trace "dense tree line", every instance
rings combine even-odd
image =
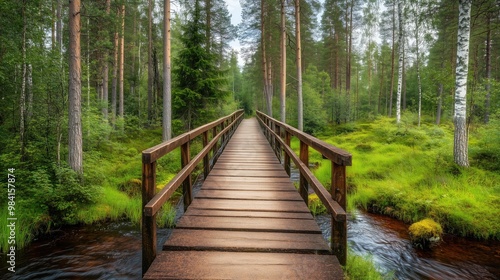
[[[223,0],[185,0],[175,3],[175,12],[167,12],[169,1],[150,0],[46,1],[8,0],[0,4],[0,135],[0,165],[3,170],[13,167],[24,171],[26,184],[48,179],[56,189],[67,182],[85,185],[93,179],[85,171],[85,155],[110,139],[121,139],[139,129],[165,127],[164,140],[241,107],[249,114],[259,109],[311,133],[321,132],[328,123],[337,124],[363,119],[372,119],[378,115],[401,118],[401,114],[412,112],[418,115],[418,122],[438,123],[457,117],[456,102],[463,104],[459,124],[462,130],[498,118],[500,103],[500,46],[500,8],[497,1],[384,0],[294,0],[241,0],[243,22],[237,27],[231,25],[231,17]],[[459,14],[465,4],[470,4],[470,31],[468,72],[457,71],[460,55]],[[228,44],[237,37],[243,45],[242,61],[238,62],[239,55]],[[467,95],[457,94],[457,73],[465,73],[460,83],[467,86]],[[82,195],[82,201],[91,201],[91,195]],[[165,113],[171,104],[171,120]],[[46,206],[54,211],[54,206],[47,202]],[[165,93],[171,88],[171,98]]]

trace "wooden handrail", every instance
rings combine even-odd
[[[142,186],[142,206],[143,210],[142,219],[142,272],[145,273],[156,257],[156,217],[157,213],[161,207],[181,185],[183,186],[184,202],[184,207],[187,208],[192,200],[192,191],[191,174],[199,163],[203,160],[203,170],[205,177],[207,176],[218,157],[217,149],[223,149],[230,138],[243,118],[243,110],[238,110],[232,114],[178,136],[170,140],[143,151],[142,156]],[[155,195],[156,185],[156,161],[170,152],[179,147],[181,148],[181,158],[182,170],[172,179],[167,184],[159,193]],[[190,154],[190,141],[201,135],[202,135],[203,149],[191,159]],[[210,165],[209,154],[212,150],[212,163]],[[209,131],[212,131],[212,138],[209,143]],[[218,145],[219,140],[221,142],[219,147]]]
[[[315,193],[331,214],[332,218],[332,230],[331,247],[332,251],[337,257],[342,265],[346,265],[347,255],[347,229],[346,206],[346,166],[352,165],[352,158],[351,154],[296,129],[287,124],[270,117],[257,110],[257,117],[261,125],[264,129],[264,133],[267,137],[276,154],[281,159],[282,150],[284,153],[284,167],[290,176],[290,159],[294,162],[300,173],[299,191],[306,204],[308,204],[308,185],[311,185]],[[313,175],[308,166],[309,160],[309,147],[314,149],[332,162],[331,181],[331,194],[327,191],[318,179]],[[290,148],[291,136],[297,137],[300,141],[300,155],[298,155]]]

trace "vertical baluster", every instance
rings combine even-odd
[[[305,168],[309,168],[309,149],[308,145],[301,140],[300,143],[300,159],[302,163],[307,167]],[[301,196],[304,200],[307,206],[308,204],[308,183],[305,177],[304,177],[301,172],[300,177],[300,182],[299,191]]]
[[[331,247],[333,252],[337,257],[341,265],[345,265],[347,257],[347,221],[343,221],[337,222],[332,215],[332,226]],[[346,166],[336,164],[332,161],[331,163],[332,167],[331,175],[332,173],[331,184],[332,188],[331,190],[333,199],[338,202],[341,207],[346,211]]]
[[[151,163],[143,163],[142,168],[142,241],[142,274],[144,275],[156,257],[157,251],[156,243],[157,239],[156,232],[156,214],[152,216],[146,216],[144,213],[144,206],[155,196],[156,180],[156,161]]]
[[[208,153],[204,156],[203,161],[204,175],[204,179],[206,179],[210,171],[209,157],[209,153]],[[203,138],[203,148],[205,148],[208,144],[208,130],[206,131],[204,131],[202,136]]]
[[[215,164],[217,160],[216,156],[218,147],[217,148],[218,142],[219,141],[216,141],[212,149],[212,164],[210,168],[212,169]],[[217,135],[217,126],[214,126],[212,130],[212,139],[215,139]]]
[[[288,153],[284,152],[284,166],[288,176],[291,176],[290,155],[289,157]],[[287,129],[285,129],[285,143],[289,148],[290,146],[291,140],[291,136]]]
[[[184,208],[185,212],[192,201],[192,188],[191,175],[190,173],[183,183]],[[190,161],[190,141],[187,141],[186,143],[181,146],[181,165],[183,169]]]

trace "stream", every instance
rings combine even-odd
[[[500,241],[478,241],[446,235],[443,242],[429,251],[417,250],[411,246],[407,232],[408,225],[388,217],[358,211],[348,222],[348,243],[355,253],[361,255],[371,254],[377,267],[384,273],[392,272],[396,279],[500,279]],[[139,279],[141,275],[141,234],[139,228],[127,222],[102,225],[67,228],[35,241],[26,249],[18,252],[15,275],[7,273],[6,256],[2,254],[1,279]],[[325,237],[329,238],[330,222],[329,216],[317,216],[317,220],[320,224]],[[158,233],[158,246],[164,243],[172,230],[161,229]]]

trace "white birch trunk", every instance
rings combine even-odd
[[[80,0],[70,0],[69,3],[69,84],[69,120],[68,125],[69,131],[68,160],[70,167],[79,174],[83,174],[83,159],[82,136],[81,109],[81,60],[80,39],[81,21],[80,23],[81,7]]]
[[[468,139],[466,123],[466,104],[467,84],[469,53],[470,25],[470,13],[472,0],[459,0],[459,16],[458,25],[457,48],[456,81],[455,101],[454,120],[455,129],[454,136],[454,160],[458,165],[467,167],[469,166],[468,155]]]
[[[398,11],[399,29],[398,42],[399,46],[398,51],[399,58],[398,73],[397,99],[396,106],[396,119],[397,123],[400,123],[401,117],[401,102],[402,90],[403,68],[403,50],[404,46],[403,41],[403,30],[402,7],[402,0],[398,0]]]
[[[121,10],[121,17],[122,21],[121,28],[120,54],[119,80],[119,116],[122,120],[124,117],[124,39],[125,33],[124,35],[125,29],[125,5],[122,5]]]
[[[107,50],[105,50],[104,58],[104,63],[102,77],[103,75],[102,99],[103,103],[101,111],[103,115],[103,117],[107,120],[108,116],[109,96],[109,55]],[[106,5],[106,14],[109,15],[110,13],[111,0],[107,0]]]

